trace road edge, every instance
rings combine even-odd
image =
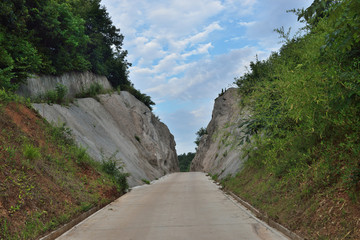
[[[67,223],[63,225],[44,236],[40,236],[36,239],[41,240],[54,240],[62,235],[74,227],[78,224],[97,212],[102,209],[113,203],[113,202],[126,195],[128,193],[126,193],[106,204],[100,205],[91,209],[88,211],[81,214]]]
[[[242,199],[238,196],[230,191],[225,190],[221,189],[225,194],[229,195],[234,199],[240,204],[251,212],[259,219],[263,221],[269,225],[271,227],[277,230],[293,240],[303,240],[305,239],[301,237],[295,233],[288,229],[282,225],[269,218],[266,214],[262,213],[257,209],[247,202]]]

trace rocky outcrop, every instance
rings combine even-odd
[[[46,119],[56,125],[60,125],[64,123],[71,131],[77,143],[87,149],[88,153],[96,160],[101,161],[112,156],[121,164],[124,164],[124,171],[130,173],[128,180],[130,186],[135,186],[143,183],[142,179],[153,180],[162,176],[168,173],[174,172],[179,170],[174,138],[165,124],[164,124],[141,102],[127,92],[98,95],[96,100],[93,98],[88,98],[76,99],[74,102],[67,106],[43,104],[33,104],[33,107]],[[74,79],[66,81],[77,81],[76,75],[73,75]],[[86,80],[87,84],[91,84],[91,80]],[[103,81],[102,78],[95,81]],[[42,90],[48,87],[42,86]],[[79,75],[81,80],[83,75]],[[75,86],[74,89],[80,89]]]
[[[47,92],[47,91],[52,90],[59,84],[61,84],[67,87],[68,92],[66,96],[68,98],[74,98],[76,94],[81,92],[89,88],[91,84],[96,83],[100,84],[105,90],[112,88],[109,82],[106,77],[102,76],[96,75],[90,72],[76,73],[78,72],[73,72],[69,73],[66,73],[62,75],[58,76],[40,75],[42,76],[35,75],[27,80],[27,82],[19,87],[17,93],[25,97],[36,97]]]
[[[195,157],[192,161],[190,171],[204,171],[222,178],[236,173],[240,170],[243,163],[247,158],[242,151],[245,144],[250,137],[247,130],[247,123],[250,116],[249,111],[245,108],[240,106],[239,102],[240,98],[235,88],[229,88],[223,95],[218,97],[215,101],[211,120],[207,127],[207,133],[201,138]]]

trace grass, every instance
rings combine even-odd
[[[94,98],[99,101],[97,95],[101,94],[110,93],[114,92],[114,90],[105,90],[103,86],[99,83],[95,82],[97,83],[92,83],[87,89],[83,89],[83,91],[77,94],[76,95],[77,98],[85,98],[90,97]],[[118,92],[121,90],[119,89],[115,90]]]
[[[68,91],[67,87],[61,84],[57,84],[54,90],[51,90],[47,91],[43,94],[38,95],[34,100],[33,98],[33,102],[43,103],[54,104],[54,103],[59,104],[63,104],[67,105],[69,104],[69,100],[65,98],[68,92]]]
[[[23,149],[23,153],[24,157],[28,160],[32,160],[36,159],[40,157],[40,153],[39,148],[37,148],[30,144],[25,144]]]
[[[225,189],[233,192],[267,215],[272,219],[279,222],[294,231],[299,232],[305,237],[311,239],[315,239],[322,237],[325,239],[341,239],[345,234],[357,228],[356,223],[359,211],[357,203],[351,200],[340,182],[332,186],[321,187],[317,188],[312,184],[306,176],[299,176],[295,179],[285,178],[280,179],[263,168],[258,168],[247,164],[241,172],[237,176],[224,179],[221,182]],[[354,239],[355,235],[349,233],[350,239]],[[347,221],[341,224],[342,219]]]
[[[45,232],[55,228],[90,208],[110,202],[125,192],[127,187],[126,174],[119,170],[109,174],[104,168],[102,164],[91,159],[84,148],[80,148],[76,146],[71,136],[71,131],[64,125],[53,127],[43,120],[35,113],[19,102],[11,102],[10,94],[4,100],[4,94],[2,94],[0,122],[1,127],[0,134],[0,201],[2,209],[0,213],[0,239],[33,239]]]

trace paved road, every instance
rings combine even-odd
[[[248,240],[269,240],[288,239],[252,216],[236,203],[228,198],[223,192],[202,173],[174,173],[159,180],[153,184],[136,188],[73,228],[57,239],[106,240],[114,239],[121,240],[225,240],[229,239]]]

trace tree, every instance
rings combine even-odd
[[[207,134],[207,132],[206,128],[202,127],[196,132],[196,134],[197,136],[195,141],[194,142],[198,147],[200,142],[200,141],[203,135]]]
[[[180,155],[178,155],[178,158],[180,170],[182,172],[188,172],[190,167],[191,162],[195,156],[195,153],[188,152],[187,154],[184,153]]]

